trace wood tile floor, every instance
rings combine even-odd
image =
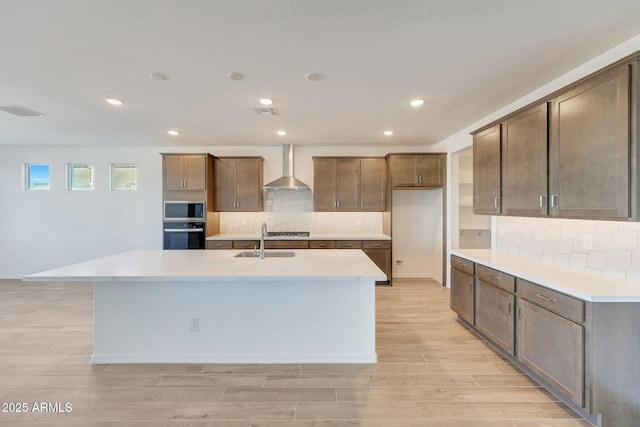
[[[393,287],[377,287],[377,350],[380,363],[373,365],[208,365],[196,364],[148,365],[91,365],[89,359],[92,352],[92,286],[88,284],[38,284],[4,280],[0,284],[0,402],[9,412],[0,412],[0,426],[119,427],[286,427],[290,426],[317,427],[368,426],[384,427],[572,427],[589,425],[495,352],[459,322],[449,308],[449,291],[436,283],[423,280],[397,280]],[[27,411],[19,413],[8,404],[27,403]],[[33,410],[41,403],[51,404],[42,411]],[[66,402],[71,404],[71,412],[64,412]]]

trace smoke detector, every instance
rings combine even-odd
[[[257,107],[253,107],[253,111],[258,115],[263,116],[275,116],[280,115],[275,107],[259,106]]]

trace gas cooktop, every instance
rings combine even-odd
[[[310,233],[311,232],[305,231],[274,231],[272,232],[268,232],[267,235],[269,237],[309,237]]]

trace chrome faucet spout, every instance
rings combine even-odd
[[[267,227],[266,223],[263,222],[261,228],[260,248],[260,259],[264,259],[265,258],[264,249],[264,243],[265,237],[267,234]]]

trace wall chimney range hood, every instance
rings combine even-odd
[[[283,176],[265,185],[263,188],[268,190],[289,189],[310,189],[308,185],[293,176],[294,164],[293,145],[289,144],[285,144],[283,147],[283,155],[282,159],[283,167]]]

